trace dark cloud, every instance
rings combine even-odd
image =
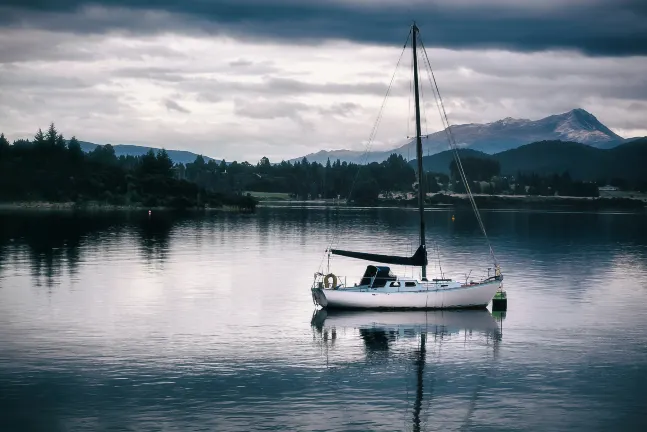
[[[103,32],[116,29],[139,33],[176,31],[189,32],[204,31],[260,40],[282,39],[292,42],[311,43],[329,39],[337,39],[388,44],[403,42],[407,26],[414,16],[419,23],[427,45],[452,48],[473,48],[492,47],[520,51],[533,51],[555,49],[573,49],[592,55],[626,56],[647,54],[647,4],[644,0],[536,1],[517,2],[496,0],[486,2],[441,0],[420,2],[414,1],[408,6],[400,2],[380,1],[372,2],[341,0],[310,2],[290,0],[188,0],[180,2],[169,0],[117,0],[113,1],[91,0],[5,0],[0,8],[0,24],[37,27],[86,33]]]
[[[165,99],[164,104],[168,110],[172,111],[176,111],[182,113],[188,114],[190,111],[175,101],[171,99]]]

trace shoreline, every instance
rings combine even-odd
[[[647,212],[647,202],[641,199],[622,197],[580,197],[501,195],[475,195],[474,198],[480,210],[492,209],[569,210],[594,211],[599,210],[625,210]],[[144,206],[140,204],[126,205],[117,205],[98,202],[75,203],[71,202],[23,201],[17,202],[0,202],[0,211],[67,212],[83,212],[88,213],[157,211],[162,212],[239,212],[243,213],[251,211],[236,206],[224,205],[217,207],[190,207],[183,209],[160,206]],[[272,205],[284,206],[299,205],[309,205],[325,207],[374,207],[411,208],[419,206],[416,199],[379,199],[375,202],[367,203],[355,202],[349,203],[334,199],[302,200],[260,199],[257,206]],[[467,195],[437,193],[426,197],[425,207],[457,209],[472,207]]]
[[[81,204],[73,202],[65,202],[29,201],[21,202],[0,202],[0,211],[32,211],[36,212],[41,211],[74,212],[128,212],[149,211],[172,212],[208,212],[215,211],[238,212],[247,212],[249,211],[235,206],[224,205],[219,207],[191,207],[183,209],[179,209],[171,207],[157,206],[144,206],[140,204],[132,205],[118,205],[94,202],[90,202]]]
[[[608,210],[625,210],[642,212],[647,211],[647,202],[641,199],[622,197],[581,197],[502,195],[475,195],[474,199],[480,210],[496,209],[541,210],[580,210],[585,211]],[[375,202],[368,203],[354,202],[348,204],[344,201],[332,200],[273,200],[267,199],[259,202],[260,207],[267,204],[276,205],[319,205],[323,207],[345,207],[349,206],[372,207],[412,208],[419,206],[416,199],[379,199]],[[470,208],[471,204],[467,195],[459,195],[439,193],[427,196],[424,206],[429,207],[455,209]]]

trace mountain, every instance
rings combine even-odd
[[[474,123],[451,126],[451,131],[459,147],[472,149],[491,154],[519,147],[525,144],[539,141],[554,140],[577,142],[599,148],[612,148],[626,141],[622,137],[616,134],[598,120],[595,116],[581,108],[577,108],[565,113],[551,116],[538,120],[508,118],[491,123],[481,124]],[[332,161],[338,159],[355,162],[363,161],[364,152],[344,150],[324,151],[307,155],[308,160],[325,163],[329,157]],[[443,130],[429,135],[423,139],[423,155],[433,155],[448,149],[447,132]],[[368,161],[383,161],[393,152],[409,159],[415,158],[415,139],[399,147],[388,151],[369,152]]]
[[[145,154],[150,150],[157,152],[160,148],[155,148],[142,146],[121,144],[113,145],[116,157],[123,156],[141,156]],[[180,163],[185,164],[194,162],[198,155],[189,151],[177,150],[167,150],[168,155],[174,163]],[[82,150],[87,153],[92,151],[100,144],[90,143],[92,142],[79,141]],[[206,163],[213,158],[203,156]],[[219,163],[221,161],[213,159],[213,160]]]
[[[317,162],[325,165],[329,159],[332,162],[339,160],[351,163],[360,164],[376,162],[381,162],[387,159],[392,152],[368,152],[368,155],[364,152],[347,150],[333,150],[329,151],[321,150],[321,151],[304,156],[310,163]],[[301,161],[303,157],[291,159],[288,162],[296,162]]]
[[[587,180],[594,181],[601,178],[609,179],[614,177],[632,180],[647,180],[647,171],[643,168],[647,166],[647,137],[630,141],[609,149],[602,149],[575,142],[553,141],[540,141],[491,155],[471,150],[460,150],[462,158],[471,157],[492,158],[500,163],[502,175],[514,175],[519,172],[530,173],[536,173],[541,175],[558,174],[568,171],[572,178],[580,180]],[[423,166],[426,171],[449,173],[449,164],[454,156],[450,150],[435,155],[423,158]]]

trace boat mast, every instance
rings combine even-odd
[[[418,187],[419,214],[420,218],[420,244],[423,248],[426,256],[425,232],[424,211],[424,199],[425,195],[424,190],[422,157],[423,159],[421,132],[420,115],[419,96],[418,73],[417,44],[417,37],[419,30],[414,21],[412,29],[413,34],[412,39],[413,62],[414,78],[415,107],[416,123],[416,147],[417,165]],[[426,265],[422,265],[422,280],[427,280],[426,275]]]

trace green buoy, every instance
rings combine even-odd
[[[505,291],[501,290],[497,291],[492,301],[492,310],[495,311],[506,311],[507,309],[507,296]]]

